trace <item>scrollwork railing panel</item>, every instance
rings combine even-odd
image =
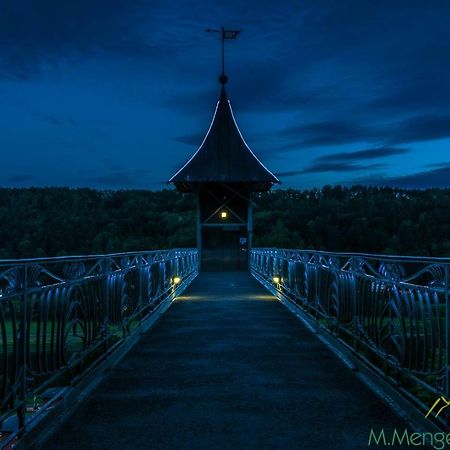
[[[19,424],[18,433],[24,432],[27,419],[44,399],[39,396],[49,387],[70,385],[91,366],[106,355],[111,347],[120,343],[166,298],[175,296],[179,285],[187,286],[198,273],[198,253],[193,249],[174,250],[78,257],[0,261],[0,425],[17,414]],[[175,276],[181,279],[174,282]]]
[[[254,276],[267,286],[276,290],[303,309],[310,318],[341,341],[351,352],[399,389],[421,409],[438,395],[450,396],[450,353],[448,340],[450,336],[450,302],[449,298],[450,258],[429,258],[360,254],[331,253],[318,251],[275,249],[253,249],[251,253],[251,270]],[[450,423],[449,414],[441,419]]]

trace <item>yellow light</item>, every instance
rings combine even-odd
[[[279,276],[274,276],[273,278],[273,282],[277,284],[279,284],[281,280]]]
[[[222,219],[226,219],[228,214],[227,213],[226,211],[222,211],[220,215],[220,216]]]
[[[177,276],[176,275],[173,279],[173,284],[176,285],[181,283],[181,277]]]

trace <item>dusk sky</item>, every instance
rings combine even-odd
[[[282,181],[281,187],[308,188],[332,184],[383,184],[405,187],[450,187],[450,1],[315,0],[305,1],[193,1],[173,2],[154,0],[0,0],[0,149],[2,165],[0,185],[4,187],[49,186],[89,187],[103,189],[160,189],[198,148],[209,126],[220,91],[220,36],[204,32],[210,26],[244,30],[236,41],[227,41],[227,89],[239,127],[252,150]]]

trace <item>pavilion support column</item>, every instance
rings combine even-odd
[[[252,247],[253,231],[253,203],[251,198],[250,197],[248,204],[247,228],[247,259],[248,269],[250,273],[250,265],[251,257],[250,255]]]

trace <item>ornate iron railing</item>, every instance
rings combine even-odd
[[[425,413],[440,395],[450,400],[449,371],[450,306],[449,301],[450,277],[450,258],[428,258],[359,254],[334,253],[315,251],[272,249],[253,249],[250,262],[252,274],[267,287],[274,289],[301,308],[317,325],[336,338],[349,349],[355,357],[368,365],[395,387]],[[448,423],[449,407],[437,419],[442,425]]]
[[[198,272],[198,250],[188,249],[76,257],[0,261],[0,424],[5,431],[4,425],[12,422],[19,435],[24,431],[27,421],[45,402],[50,400],[55,391],[54,387],[67,386],[74,383],[128,337],[164,300],[175,295],[191,282]]]

